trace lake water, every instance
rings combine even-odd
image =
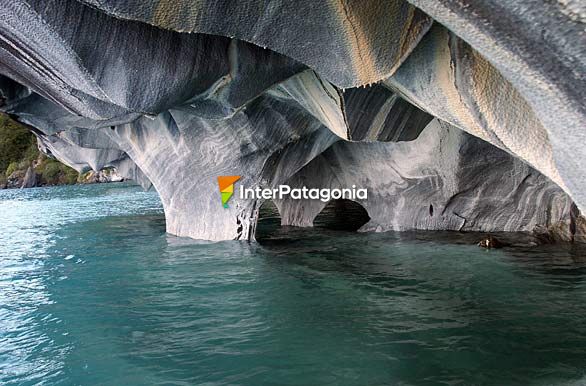
[[[166,235],[161,205],[156,194],[123,184],[93,185],[0,191],[0,385],[96,385],[439,385],[580,385],[586,382],[586,253],[571,246],[518,247],[484,251],[456,234],[362,234],[316,230],[285,229],[268,232],[263,244],[239,242],[205,243]]]

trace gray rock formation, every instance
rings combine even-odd
[[[413,229],[475,231],[521,231],[551,234],[556,239],[571,240],[572,200],[557,185],[527,164],[499,149],[446,123],[435,119],[415,141],[400,143],[361,143],[337,142],[287,181],[292,187],[325,188],[346,188],[353,184],[369,188],[368,200],[357,200],[367,211],[371,219],[360,230],[367,231],[409,230]],[[282,225],[309,226],[327,203],[317,200],[288,200],[275,200],[281,216]]]
[[[196,32],[239,39],[281,53],[314,69],[325,79],[343,88],[355,87],[376,82],[393,73],[431,25],[432,19],[404,0],[390,0],[382,2],[378,0],[335,0],[322,2],[309,0],[277,1],[267,4],[261,1],[217,0],[194,1],[186,0],[148,0],[139,2],[124,0],[82,0],[87,3],[115,17],[139,21],[180,32]]]
[[[6,188],[13,189],[22,187],[22,183],[25,177],[26,173],[25,171],[21,170],[16,170],[7,177],[6,185],[3,187]]]
[[[116,169],[112,168],[106,168],[97,172],[93,171],[90,171],[80,176],[79,181],[80,183],[84,184],[103,183],[120,182],[124,181],[124,177],[119,174]]]
[[[514,155],[536,168],[566,190],[566,182],[560,175],[555,161],[551,142],[547,131],[531,107],[511,84],[485,59],[467,44],[443,27],[435,25],[401,68],[392,76],[384,81],[385,85],[402,95],[414,104],[435,116]]]
[[[38,183],[37,180],[37,176],[33,167],[29,166],[27,170],[22,183],[21,188],[29,188],[36,187]]]
[[[197,1],[131,0],[0,0],[0,109],[32,128],[42,149],[81,172],[115,167],[121,176],[155,188],[162,198],[169,234],[210,240],[253,239],[261,200],[233,198],[228,209],[221,207],[216,177],[220,175],[242,175],[241,184],[247,187],[274,187],[286,183],[296,186],[345,187],[356,185],[369,188],[369,199],[362,203],[371,219],[361,230],[435,229],[545,232],[563,240],[582,240],[583,222],[576,208],[586,209],[586,169],[583,145],[586,135],[586,41],[584,8],[574,3],[522,0],[505,4],[495,0],[472,3],[464,1],[334,0],[325,2],[278,0],[273,2],[218,0]],[[284,224],[310,226],[324,202],[277,201]]]

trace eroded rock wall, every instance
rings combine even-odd
[[[505,152],[451,125],[436,119],[430,123],[417,140],[400,143],[365,143],[337,142],[292,177],[287,183],[295,187],[344,189],[353,185],[368,189],[368,198],[364,200],[356,199],[367,211],[371,219],[360,231],[446,230],[469,231],[516,231],[533,232],[539,235],[546,234],[557,240],[571,240],[577,230],[571,230],[572,213],[572,200],[556,184],[527,164]],[[312,226],[315,218],[327,204],[318,200],[287,200],[274,200],[281,215],[282,225]]]
[[[424,0],[409,0],[414,4],[471,46],[502,75],[525,101],[545,129],[556,167],[567,190],[582,210],[586,209],[586,169],[583,162],[583,145],[586,141],[586,42],[586,6],[581,1],[554,1],[526,0],[505,1],[495,0],[476,1]],[[514,125],[509,125],[509,130],[514,130]]]
[[[140,21],[167,29],[182,32],[193,32],[230,37],[253,43],[292,58],[312,68],[327,80],[343,88],[348,88],[374,83],[393,73],[431,25],[432,19],[404,0],[329,0],[325,1],[299,0],[294,1],[282,0],[268,3],[260,1],[220,0],[193,1],[187,0],[148,0],[139,2],[124,0],[82,0],[87,3],[117,18]]]

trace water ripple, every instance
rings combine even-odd
[[[155,193],[124,185],[116,184],[0,192],[0,348],[0,383],[10,385],[46,384],[305,385],[469,385],[583,384],[586,353],[586,259],[578,247],[558,246],[483,251],[473,245],[398,234],[358,234],[288,229],[259,245],[234,242],[208,243],[165,236],[161,205]]]

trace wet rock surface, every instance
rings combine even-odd
[[[478,246],[488,249],[502,248],[507,245],[495,237],[491,235],[488,235],[482,239],[478,242]]]

